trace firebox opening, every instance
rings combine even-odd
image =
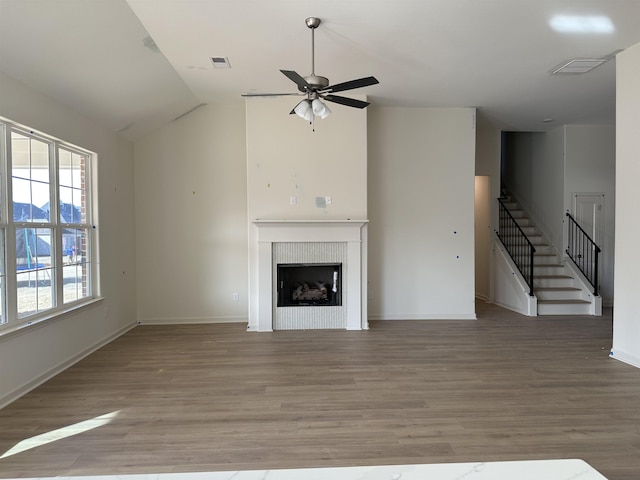
[[[300,306],[342,306],[342,263],[314,263],[312,264],[277,264],[277,307]]]

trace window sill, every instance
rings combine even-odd
[[[0,341],[29,332],[70,316],[87,309],[92,308],[104,301],[104,297],[96,297],[85,302],[78,304],[53,312],[48,315],[16,325],[0,327]]]

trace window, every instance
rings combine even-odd
[[[3,164],[0,172],[7,172],[7,176],[0,179],[0,331],[44,319],[92,299],[96,296],[95,237],[91,212],[94,192],[91,183],[91,170],[94,154],[21,127],[0,120],[0,158]]]

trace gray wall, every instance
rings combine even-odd
[[[98,157],[98,173],[99,213],[96,224],[100,239],[99,248],[100,288],[103,299],[88,306],[61,316],[52,321],[40,323],[0,337],[0,406],[20,396],[92,351],[135,325],[136,313],[136,277],[133,204],[133,145],[89,120],[33,91],[16,81],[0,73],[0,114],[4,117],[97,153]]]

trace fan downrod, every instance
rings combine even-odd
[[[311,30],[312,39],[311,60],[312,58],[311,67],[311,75],[303,77],[311,89],[312,92],[322,89],[328,86],[329,82],[328,78],[321,76],[315,75],[315,46],[314,31],[321,23],[321,19],[314,17],[309,17],[305,19],[306,26]],[[299,86],[299,90],[302,92],[308,93],[309,88],[303,88]]]

